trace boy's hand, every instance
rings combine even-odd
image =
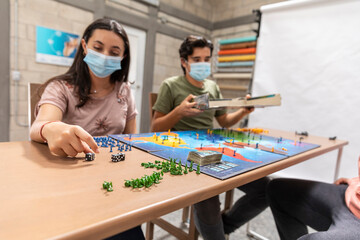
[[[337,185],[343,184],[346,184],[347,186],[348,182],[348,178],[340,178],[338,179],[333,183]]]
[[[243,109],[243,113],[247,115],[248,114],[249,114],[255,110],[255,108],[253,107],[246,107],[244,108]],[[246,99],[248,99],[252,97],[250,96],[252,95],[248,94],[246,95]]]
[[[182,102],[178,107],[178,111],[181,115],[183,117],[188,117],[197,115],[203,111],[193,107],[197,104],[197,103],[193,101],[194,96],[191,94],[189,94]]]

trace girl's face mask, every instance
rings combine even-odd
[[[110,75],[117,70],[121,70],[121,63],[122,57],[120,57],[108,56],[97,52],[91,49],[87,48],[87,53],[84,59],[83,58],[84,62],[86,62],[90,69],[96,76],[100,78],[104,78]]]
[[[189,75],[194,79],[201,82],[202,81],[211,74],[211,68],[210,63],[206,62],[198,62],[196,63],[191,63],[190,66],[191,69],[190,70]]]

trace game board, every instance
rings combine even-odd
[[[167,159],[174,158],[181,161],[184,166],[187,162],[187,156],[190,151],[203,150],[211,150],[223,153],[222,159],[220,163],[203,166],[201,166],[201,172],[219,179],[226,179],[231,177],[248,171],[286,158],[318,147],[320,145],[280,138],[276,138],[265,135],[259,134],[260,130],[248,129],[243,130],[215,129],[213,130],[179,131],[170,132],[146,133],[136,134],[110,135],[111,138],[128,144],[162,158]]]

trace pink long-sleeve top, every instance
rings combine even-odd
[[[348,180],[348,183],[349,185],[345,193],[345,201],[347,205],[350,210],[356,217],[360,219],[360,156],[358,162],[359,172],[359,176]]]

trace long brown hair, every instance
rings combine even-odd
[[[87,64],[83,60],[85,56],[84,54],[84,50],[81,44],[79,44],[74,60],[72,64],[66,73],[53,77],[43,84],[39,90],[38,94],[41,95],[46,87],[49,83],[55,80],[60,81],[65,81],[70,84],[74,86],[74,91],[78,94],[79,102],[75,107],[82,107],[87,101],[89,97],[91,86],[90,76]],[[103,18],[95,21],[88,26],[85,30],[82,37],[85,41],[87,43],[96,29],[104,29],[115,33],[124,40],[125,49],[124,53],[124,57],[121,62],[121,70],[118,70],[111,74],[110,79],[110,83],[121,82],[127,82],[128,78],[130,63],[130,47],[128,37],[124,29],[117,21],[105,18]]]

